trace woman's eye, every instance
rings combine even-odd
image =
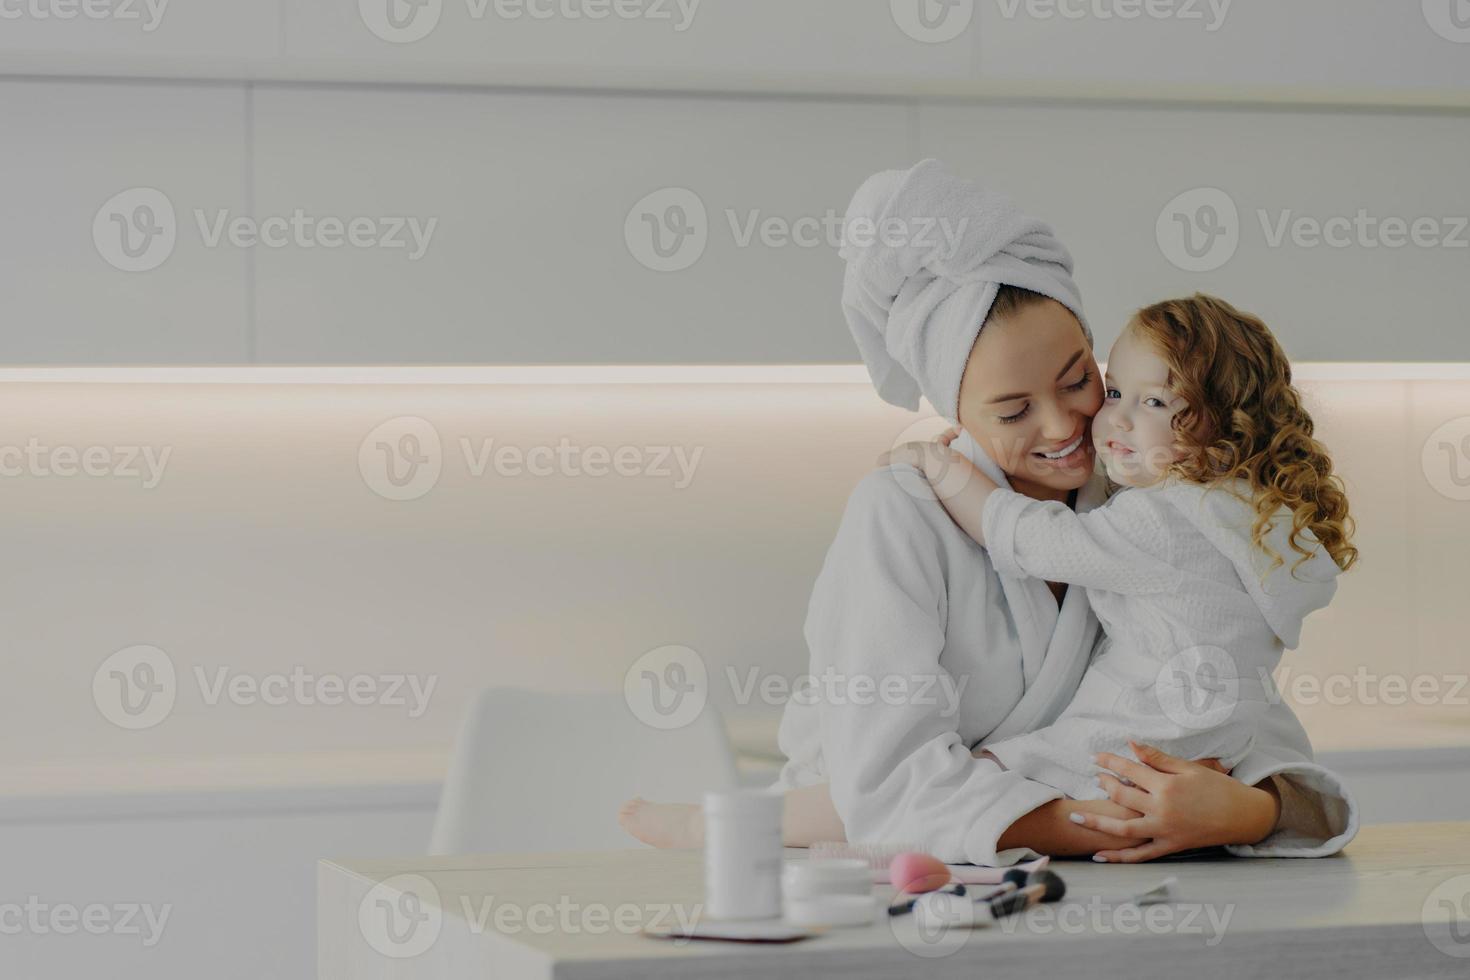
[[[1064,390],[1072,392],[1081,390],[1087,386],[1092,379],[1092,375],[1090,371],[1085,371],[1080,380],[1073,384],[1067,386]]]
[[[1010,424],[1018,421],[1028,414],[1030,408],[1029,404],[1018,412],[1009,416],[999,416],[998,419],[1001,423]]]

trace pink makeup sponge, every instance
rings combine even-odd
[[[889,865],[889,881],[900,890],[911,893],[925,893],[939,889],[951,880],[951,873],[944,863],[930,855],[918,852],[906,852],[896,856]]]

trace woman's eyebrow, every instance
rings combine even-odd
[[[1055,380],[1060,381],[1084,354],[1086,350],[1080,349],[1071,356],[1058,373]],[[1020,399],[1028,396],[1028,392],[1006,394],[989,399],[986,404],[991,404]]]

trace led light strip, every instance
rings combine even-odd
[[[0,384],[32,383],[69,384],[450,385],[554,385],[773,384],[869,384],[868,372],[861,364],[824,364],[816,365],[646,365],[408,366],[113,366],[79,367],[49,366],[0,368]],[[1299,362],[1292,367],[1297,380],[1305,381],[1470,381],[1470,362]]]

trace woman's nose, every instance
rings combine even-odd
[[[1059,442],[1071,438],[1078,430],[1080,417],[1078,413],[1062,409],[1060,406],[1052,406],[1044,415],[1042,419],[1042,437],[1053,442]]]

